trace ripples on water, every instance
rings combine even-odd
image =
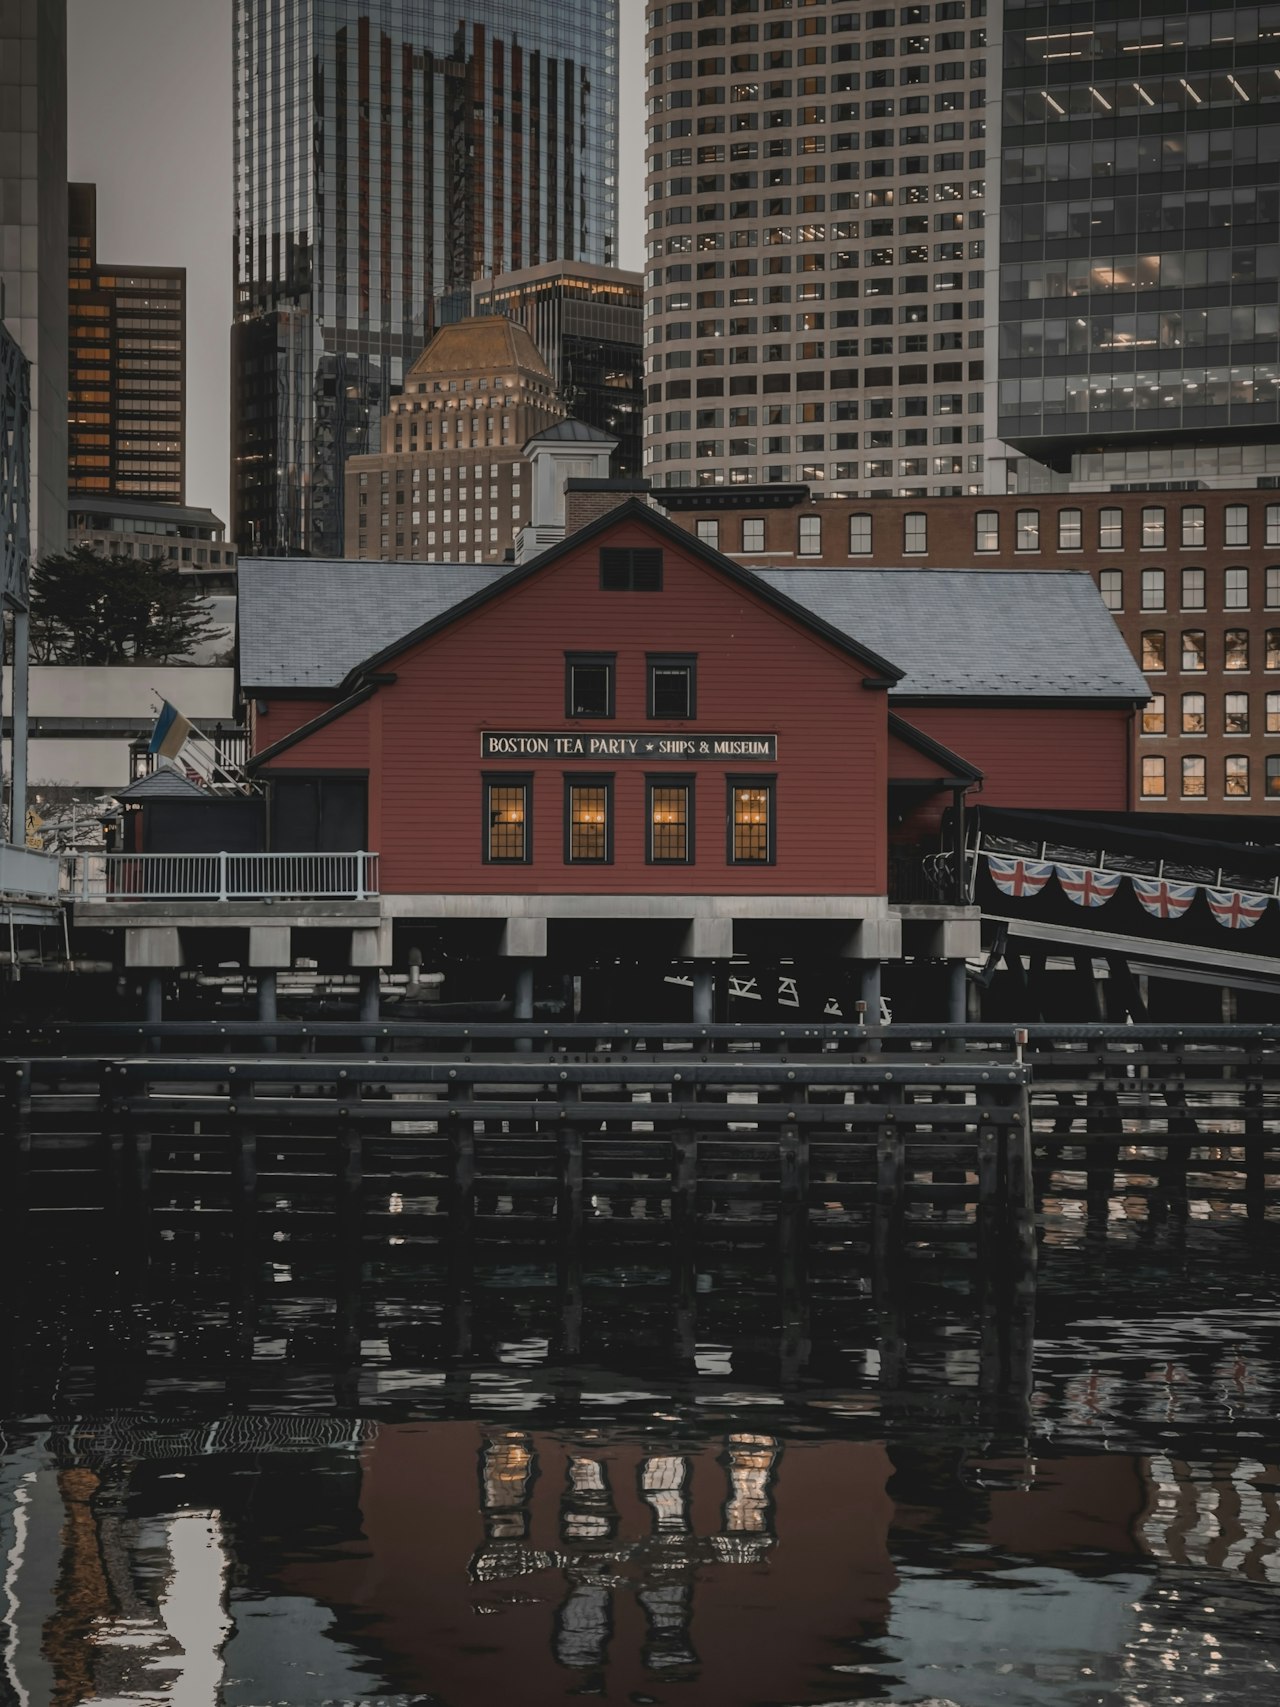
[[[318,1707],[339,1702],[536,1707],[585,1699],[707,1707],[935,1701],[966,1707],[1131,1707],[1280,1700],[1280,1275],[1274,1223],[1091,1227],[1051,1216],[1038,1287],[1034,1368],[1012,1357],[999,1391],[984,1379],[984,1339],[963,1283],[939,1279],[888,1310],[855,1285],[812,1293],[804,1320],[782,1329],[768,1277],[744,1270],[702,1273],[693,1356],[678,1365],[662,1277],[634,1270],[587,1275],[581,1358],[567,1359],[554,1278],[532,1267],[482,1269],[461,1300],[409,1250],[386,1248],[358,1278],[290,1249],[255,1275],[233,1274],[222,1251],[176,1240],[121,1271],[79,1235],[77,1261],[52,1260],[48,1235],[7,1256],[0,1475],[0,1702]]]

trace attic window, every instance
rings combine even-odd
[[[613,547],[600,550],[600,588],[604,591],[658,592],[663,589],[663,551],[656,548],[621,548]]]

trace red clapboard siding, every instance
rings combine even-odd
[[[863,688],[866,671],[852,657],[666,540],[664,586],[661,593],[604,593],[597,584],[600,546],[656,543],[641,522],[626,520],[388,663],[396,682],[280,755],[271,769],[370,766],[370,846],[381,854],[381,887],[390,893],[690,893],[884,894],[887,695]],[[778,764],[747,763],[736,769],[777,776],[777,863],[772,866],[731,866],[726,859],[726,764],[647,766],[643,761],[481,761],[480,736],[483,730],[777,734]],[[533,864],[486,866],[482,860],[482,774],[504,770],[533,772]],[[691,866],[646,865],[645,777],[647,770],[690,777],[696,784],[696,862]],[[564,864],[563,789],[566,774],[614,774],[614,864]],[[646,652],[697,653],[697,721],[689,724],[650,722],[646,716]],[[616,715],[610,724],[565,719],[565,651],[616,652]],[[274,706],[262,739],[279,739]],[[298,702],[278,702],[282,723]]]
[[[257,753],[269,747],[331,708],[334,702],[333,696],[312,698],[291,698],[261,699],[261,703],[267,706],[265,714],[255,710],[251,724],[253,751]]]
[[[985,779],[977,799],[981,804],[1032,809],[1121,811],[1129,809],[1128,758],[1130,713],[1126,710],[1075,708],[1033,708],[1017,705],[1006,708],[987,706],[910,707],[911,722],[983,771]]]

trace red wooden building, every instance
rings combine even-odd
[[[571,969],[591,954],[694,961],[695,1014],[710,1015],[710,966],[731,959],[840,959],[857,967],[865,997],[873,998],[882,961],[906,951],[957,961],[977,950],[977,915],[950,892],[899,899],[889,868],[927,857],[958,881],[954,836],[966,795],[1009,806],[1123,810],[1130,804],[1130,722],[1147,689],[1087,575],[1068,573],[743,569],[645,505],[631,501],[522,567],[247,561],[241,570],[241,683],[250,716],[253,772],[265,786],[264,840],[272,851],[374,850],[379,857],[376,918],[360,922],[361,964],[390,966],[409,940],[515,958],[517,1002],[529,1002],[534,964]]]

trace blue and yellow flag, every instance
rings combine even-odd
[[[149,753],[169,758],[177,758],[194,726],[166,699],[156,720],[149,746]]]

